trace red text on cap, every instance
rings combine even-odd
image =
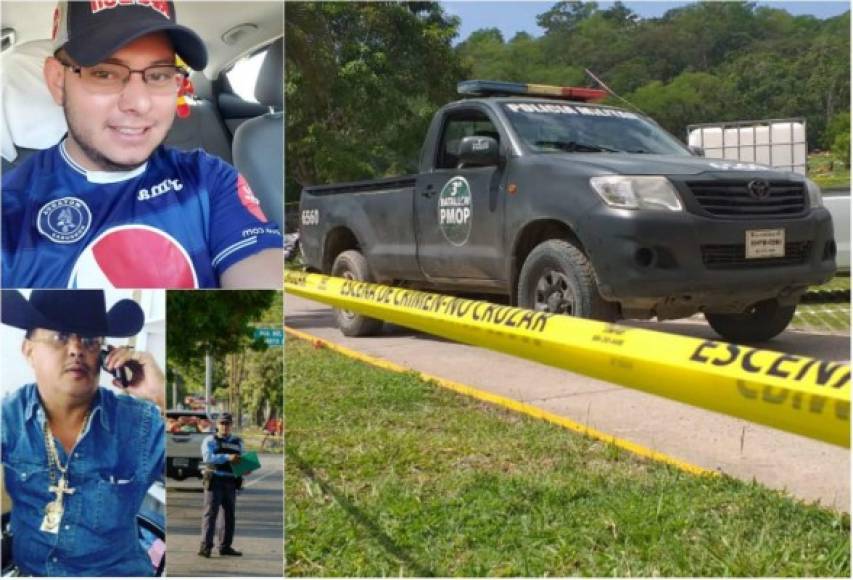
[[[91,0],[90,3],[91,10],[93,14],[98,13],[102,11],[116,8],[120,6],[124,6],[137,5],[150,7],[167,18],[170,18],[169,3],[164,0]]]

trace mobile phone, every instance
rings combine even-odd
[[[99,358],[100,365],[102,369],[110,374],[120,382],[122,388],[126,388],[134,384],[134,380],[138,378],[135,374],[141,371],[141,366],[134,361],[130,361],[126,364],[111,370],[106,367],[105,362],[107,356],[115,347],[108,345],[101,350]]]

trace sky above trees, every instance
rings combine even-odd
[[[500,30],[506,40],[510,40],[517,32],[525,32],[533,36],[541,36],[545,30],[537,25],[536,17],[553,5],[551,1],[469,1],[452,1],[440,3],[448,14],[460,17],[459,35],[455,38],[455,44],[464,41],[475,30],[494,27]],[[756,6],[766,6],[785,10],[794,16],[809,15],[822,19],[840,15],[851,7],[848,1],[802,1],[796,2],[776,1],[774,2],[757,2]],[[659,18],[668,10],[691,4],[687,2],[638,1],[624,3],[641,18]],[[615,2],[601,1],[598,6],[603,10],[609,9]]]

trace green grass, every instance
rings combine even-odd
[[[298,340],[287,341],[285,525],[287,576],[570,576],[850,576],[849,516],[806,505],[757,485],[722,477],[696,477],[539,421],[461,397],[411,375],[383,371]]]
[[[808,171],[808,176],[820,186],[823,190],[850,186],[850,169],[845,167],[843,163],[834,159],[833,155],[829,152],[821,152],[819,153],[809,154],[807,159]]]
[[[814,292],[833,291],[845,290],[850,291],[850,275],[837,275],[828,282],[821,285],[810,287],[810,291]]]
[[[800,330],[809,330],[850,333],[850,315],[851,311],[849,303],[817,303],[813,304],[799,304],[789,328]]]
[[[850,318],[851,310],[849,301],[841,301],[835,296],[835,302],[799,303],[790,328],[799,330],[846,333],[850,333]],[[808,292],[821,294],[831,292],[850,292],[850,275],[838,275],[825,284],[811,287]]]
[[[281,453],[282,447],[282,438],[273,438],[266,436],[260,427],[247,427],[239,434],[244,441],[244,451],[254,451],[257,453]],[[266,445],[262,450],[261,445],[266,437]]]

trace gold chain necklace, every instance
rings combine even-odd
[[[44,517],[39,530],[57,535],[64,511],[64,496],[73,494],[76,490],[68,485],[67,471],[71,460],[71,453],[67,459],[64,467],[61,463],[48,420],[45,417],[44,436],[50,473],[50,481],[49,492],[54,493],[56,497],[47,504],[44,510]],[[83,436],[91,411],[89,410],[83,420],[83,424],[75,442],[73,449]],[[57,471],[61,474],[57,483]]]

